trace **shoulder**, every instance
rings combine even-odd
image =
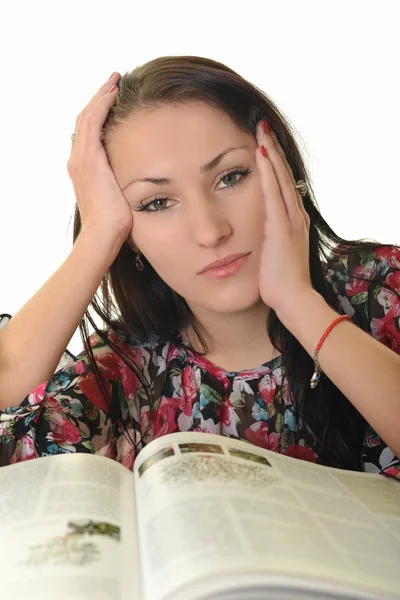
[[[371,281],[377,278],[386,278],[394,272],[399,272],[400,268],[400,246],[392,245],[380,245],[366,244],[358,248],[353,248],[351,251],[343,246],[337,246],[328,260],[322,264],[327,273],[328,277],[332,274],[358,277]]]
[[[365,301],[371,294],[370,301],[375,300],[384,308],[387,302],[382,302],[381,294],[388,295],[394,306],[398,305],[400,290],[400,246],[392,245],[366,245],[365,247],[357,248],[350,252],[338,247],[327,262],[323,264],[326,280],[337,292],[341,296],[347,298],[353,308]]]
[[[323,264],[326,282],[331,286],[339,301],[343,312],[351,316],[356,324],[393,349],[400,353],[400,247],[393,245],[376,245],[362,248],[348,252],[339,248],[331,258]],[[388,329],[393,330],[390,335]]]
[[[96,332],[89,337],[90,346],[94,361],[101,378],[105,381],[109,391],[118,390],[117,394],[123,392],[126,396],[130,396],[149,383],[151,384],[166,371],[174,358],[180,358],[180,353],[175,345],[163,340],[157,334],[150,334],[145,339],[135,334],[108,329]],[[49,385],[58,387],[60,378],[72,383],[72,379],[76,378],[76,383],[84,394],[99,398],[98,384],[94,368],[87,349],[83,349],[81,353],[74,357],[70,358],[68,363],[54,375]]]
[[[92,333],[89,337],[89,345],[92,353],[97,365],[103,376],[112,378],[116,375],[115,371],[123,356],[129,359],[142,359],[146,353],[153,352],[162,352],[163,345],[160,339],[156,336],[152,335],[146,340],[130,334],[117,331],[109,328]],[[66,351],[62,359],[64,363],[62,368],[57,370],[74,370],[74,372],[83,374],[93,369],[88,350],[83,347],[80,353],[76,356]]]

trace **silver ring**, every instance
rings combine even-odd
[[[74,133],[72,133],[71,137],[71,141],[74,142],[76,141],[76,135],[77,135],[75,131]]]
[[[303,180],[298,180],[296,183],[295,188],[300,190],[299,191],[300,195],[303,196],[307,195],[308,191],[308,187],[306,182]]]

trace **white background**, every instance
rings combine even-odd
[[[1,131],[1,168],[0,257],[1,261],[0,312],[15,313],[66,259],[72,244],[73,189],[66,168],[76,116],[114,70],[122,74],[155,57],[165,55],[200,55],[224,62],[267,93],[294,125],[306,145],[305,150],[321,214],[339,235],[349,239],[372,238],[380,242],[400,244],[400,196],[398,182],[400,151],[400,87],[398,83],[400,40],[398,30],[400,3],[396,0],[304,0],[190,1],[123,2],[119,0],[15,1],[2,3],[0,10],[1,91],[0,95]],[[73,352],[81,351],[81,340],[76,332],[68,347]]]

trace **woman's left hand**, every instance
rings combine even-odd
[[[295,305],[299,295],[313,290],[311,282],[309,266],[309,235],[310,219],[303,205],[302,197],[295,187],[296,183],[291,169],[274,132],[264,133],[262,120],[256,126],[256,135],[258,146],[256,153],[256,162],[260,177],[260,182],[265,201],[265,216],[264,239],[262,248],[259,279],[259,290],[263,302],[278,314],[282,310],[287,311],[291,304]],[[265,146],[267,158],[261,154],[259,145]]]

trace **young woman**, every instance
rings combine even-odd
[[[239,438],[277,452],[341,468],[376,471],[400,479],[400,383],[400,247],[371,241],[346,241],[334,233],[318,211],[309,175],[287,120],[267,96],[228,67],[206,58],[184,56],[156,58],[121,77],[115,72],[77,118],[68,169],[77,199],[74,227],[74,245],[68,258],[47,282],[0,331],[0,465],[58,453],[87,452],[109,456],[131,469],[139,449],[154,438],[175,431],[203,431]],[[60,359],[78,324],[85,350],[60,367]],[[106,325],[100,329],[93,320],[93,310]],[[96,331],[88,336],[88,321]]]

